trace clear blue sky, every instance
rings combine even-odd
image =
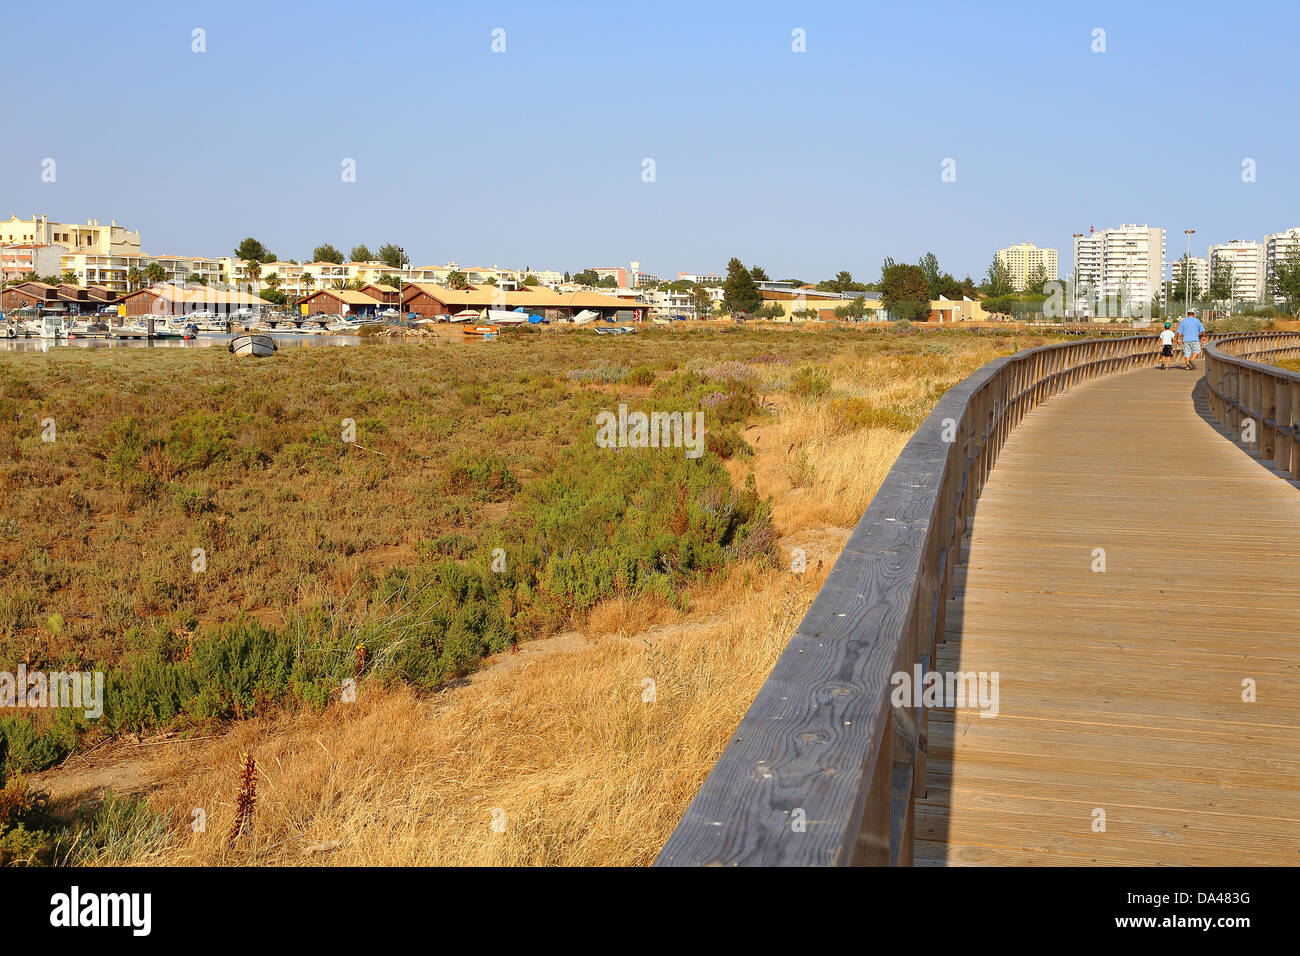
[[[932,249],[949,272],[981,278],[996,247],[1020,240],[1057,247],[1067,268],[1071,233],[1136,221],[1167,228],[1171,259],[1182,252],[1184,227],[1197,227],[1196,247],[1300,225],[1296,46],[1300,6],[1293,2],[1211,3],[872,3],[440,4],[398,3],[25,3],[8,5],[4,17],[8,92],[0,102],[0,215],[112,219],[142,231],[146,253],[226,256],[245,235],[255,235],[284,258],[306,259],[319,242],[404,245],[416,265],[447,261],[568,270],[640,260],[646,272],[721,271],[732,254],[773,274],[817,280],[845,267],[865,282],[876,279],[883,255],[911,261]],[[1247,156],[1257,163],[1257,182],[1242,183],[1240,165]],[[207,53],[191,53],[191,30],[206,30]],[[45,156],[57,160],[57,182],[39,179]],[[506,30],[506,53],[493,54],[491,30]],[[807,53],[791,52],[793,29],[805,29]],[[341,182],[341,162],[356,160],[357,182]],[[955,159],[957,182],[941,182],[941,162]],[[1092,52],[1094,27],[1106,30],[1106,52]],[[656,182],[640,179],[645,157],[656,162]]]

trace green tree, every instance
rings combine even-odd
[[[400,289],[402,285],[402,280],[397,276],[389,274],[381,276],[377,283]]]
[[[73,270],[68,270],[63,272],[61,279],[64,284],[73,285],[78,284],[77,274]]]
[[[987,275],[987,284],[988,294],[993,297],[999,297],[1009,295],[1016,292],[1010,271],[1001,258],[996,255],[989,267]]]
[[[770,278],[764,269],[760,266],[754,265],[749,270],[751,276],[756,282],[763,281],[770,281]]]
[[[1048,280],[1047,270],[1041,263],[1037,263],[1029,272],[1027,277],[1024,291],[1035,295],[1043,293],[1043,286]]]
[[[1233,296],[1233,270],[1231,261],[1216,257],[1212,267],[1210,279],[1209,297],[1213,300],[1231,300]]]
[[[302,285],[309,295],[315,284],[315,277],[312,273],[304,271],[302,278]]]
[[[837,318],[846,318],[855,321],[859,321],[863,319],[866,313],[866,309],[864,296],[858,295],[845,304],[835,308],[834,313]]]
[[[248,290],[251,292],[261,275],[261,265],[257,260],[253,260],[246,263],[245,272],[247,281],[246,284]]]
[[[143,275],[139,269],[135,266],[131,266],[127,273],[126,279],[127,283],[128,291],[133,291],[141,286],[143,279]]]
[[[278,290],[282,282],[277,273],[273,271],[266,276],[264,281],[268,289],[274,291]]]
[[[618,283],[616,277],[612,275],[608,275],[599,279],[596,285],[599,288],[618,288]]]
[[[888,264],[882,273],[882,304],[894,320],[901,319],[911,320],[929,313],[929,287],[924,270],[919,265],[897,264]]]
[[[527,273],[521,281],[521,285],[526,286],[536,286],[541,284],[539,279],[531,273]]]
[[[927,252],[919,261],[918,266],[922,271],[927,284],[929,299],[933,300],[938,298],[943,292],[943,274],[936,255],[932,252]]]
[[[728,263],[727,276],[723,284],[723,309],[733,315],[737,313],[753,313],[762,305],[763,297],[752,276],[738,258],[732,257]]]
[[[236,258],[249,261],[270,262],[277,260],[274,254],[257,240],[251,237],[246,237],[235,250]]]
[[[1285,300],[1289,309],[1294,309],[1300,301],[1300,241],[1292,244],[1286,255],[1275,259],[1273,275],[1270,281],[1270,291]]]
[[[151,285],[156,285],[165,282],[168,277],[168,272],[158,262],[150,262],[146,267],[144,271],[144,276],[147,282]]]
[[[572,281],[579,284],[590,286],[595,286],[599,280],[598,274],[592,269],[588,268],[581,271],[573,275]]]
[[[378,249],[377,258],[392,268],[398,269],[402,269],[407,263],[401,250],[397,245],[390,243],[386,243]]]
[[[1180,305],[1184,303],[1199,300],[1204,291],[1200,288],[1199,284],[1189,268],[1189,256],[1185,253],[1172,269],[1174,280],[1170,287],[1168,295],[1170,303]]]
[[[331,244],[327,243],[316,247],[313,253],[313,261],[318,262],[327,262],[337,264],[341,264],[345,261],[341,252]]]
[[[696,285],[691,290],[695,311],[697,318],[702,319],[706,318],[713,312],[713,300],[706,286]]]
[[[207,282],[206,278],[200,274],[195,272],[191,272],[186,279],[187,284],[196,284],[206,286]]]
[[[374,261],[375,257],[364,243],[351,248],[349,259],[354,262],[365,262]]]
[[[454,290],[460,290],[468,288],[467,276],[458,270],[454,270],[448,273],[446,280],[447,288]]]

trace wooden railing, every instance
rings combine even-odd
[[[691,805],[661,852],[655,865],[907,865],[911,863],[915,797],[925,792],[927,720],[924,708],[891,706],[891,675],[931,669],[962,544],[978,497],[1009,433],[1036,406],[1064,390],[1105,374],[1155,365],[1160,345],[1153,335],[1068,342],[1031,349],[991,362],[947,392],[903,450],[851,536],[818,595]]]
[[[1294,479],[1300,479],[1300,373],[1285,370],[1270,364],[1280,359],[1300,357],[1300,332],[1265,332],[1230,336],[1212,344],[1206,350],[1207,396],[1212,412],[1222,423],[1235,431],[1241,440]]]

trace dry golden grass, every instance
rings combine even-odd
[[[814,562],[805,574],[745,563],[694,594],[685,612],[661,602],[614,600],[597,607],[574,642],[429,698],[363,685],[357,703],[333,705],[323,714],[238,722],[219,740],[165,746],[152,765],[152,805],[176,822],[167,843],[142,847],[134,862],[154,864],[643,865],[655,858],[778,657],[832,564],[847,528],[857,521],[910,435],[896,423],[923,417],[945,389],[993,357],[1037,342],[974,338],[919,347],[905,340],[869,349],[842,349],[822,363],[832,386],[823,398],[793,398],[780,386],[769,391],[776,417],[745,432],[757,454],[727,462],[737,483],[752,473],[762,494],[770,496],[783,547],[806,545]],[[232,850],[226,848],[243,751],[254,752],[262,775],[251,833]],[[896,427],[857,427],[846,407],[880,413]],[[769,385],[790,379],[791,365],[774,363],[760,373]],[[207,811],[207,832],[192,834],[187,825],[194,807]],[[645,679],[654,680],[656,700],[642,701]],[[504,829],[493,831],[494,810],[503,811]]]
[[[597,640],[579,652],[555,654],[431,700],[366,688],[357,703],[275,723],[257,720],[238,724],[222,739],[165,755],[155,768],[168,781],[151,799],[155,807],[184,822],[197,807],[208,813],[206,833],[190,833],[139,861],[152,864],[563,865],[637,865],[651,862],[768,673],[825,574],[801,581],[771,570],[737,569],[752,579],[741,600],[700,627],[680,627],[646,641]],[[261,776],[251,832],[230,851],[224,839],[233,818],[241,753],[246,750],[256,755]],[[643,701],[647,678],[654,681],[655,700]],[[503,831],[493,831],[494,811],[502,811]]]

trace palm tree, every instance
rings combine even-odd
[[[267,286],[273,291],[277,290],[281,284],[281,280],[276,272],[269,273],[265,280]]]
[[[261,275],[261,264],[256,260],[246,260],[245,272],[248,280],[247,286],[250,293],[253,292],[256,284]]]
[[[134,291],[140,284],[143,277],[141,272],[135,265],[128,270],[126,278],[128,287],[128,292]]]

